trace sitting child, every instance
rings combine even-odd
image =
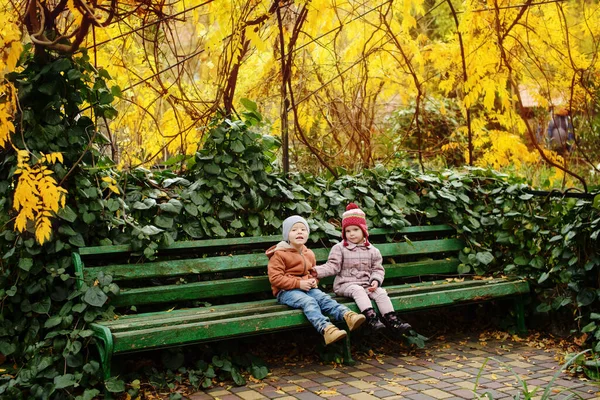
[[[379,330],[387,326],[393,333],[402,334],[412,328],[409,324],[398,318],[386,290],[381,287],[384,279],[385,270],[382,265],[382,257],[380,251],[368,242],[368,232],[365,214],[356,204],[350,203],[343,214],[342,219],[342,235],[343,241],[333,246],[326,263],[316,267],[313,276],[319,278],[335,275],[334,290],[337,295],[353,298],[361,312],[366,316],[368,325],[375,330]],[[382,316],[384,324],[382,324],[372,306],[371,299],[375,301]]]
[[[284,304],[297,309],[302,309],[307,318],[320,334],[324,336],[326,345],[337,341],[347,336],[347,331],[336,328],[324,314],[329,314],[336,320],[345,320],[350,330],[353,331],[365,322],[365,316],[351,311],[345,306],[338,303],[327,294],[317,288],[317,280],[310,275],[316,263],[315,254],[305,246],[309,236],[309,226],[305,219],[297,215],[287,218],[283,223],[283,241],[267,250],[265,254],[269,257],[268,268],[268,274],[273,292],[280,304]]]

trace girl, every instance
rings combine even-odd
[[[342,219],[342,235],[343,241],[332,247],[328,260],[325,264],[315,267],[314,277],[320,278],[335,275],[334,290],[337,295],[353,298],[361,312],[366,317],[368,325],[376,331],[386,326],[395,333],[402,334],[411,329],[411,325],[398,318],[386,290],[381,287],[384,279],[385,270],[382,265],[382,257],[380,251],[368,242],[368,232],[365,214],[356,204],[350,203],[343,214]],[[382,316],[383,325],[372,306],[371,300],[374,300]]]

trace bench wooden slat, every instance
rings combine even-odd
[[[184,250],[231,246],[243,246],[259,244],[276,243],[281,240],[281,235],[272,235],[268,236],[246,237],[185,241],[176,242],[167,247],[162,248],[161,250]],[[391,234],[406,235],[425,233],[444,233],[453,232],[455,229],[448,225],[432,225],[428,226],[412,226],[403,228],[399,230],[391,228],[375,228],[370,230],[369,235],[374,236]],[[78,253],[82,256],[104,255],[124,253],[132,253],[132,248],[128,245],[109,245],[105,246],[93,246],[80,248]]]
[[[260,333],[310,325],[300,310],[287,310],[264,315],[260,314],[209,321],[205,321],[182,325],[174,325],[153,329],[146,329],[114,333],[114,352],[125,352],[176,345],[200,341],[207,341]],[[510,281],[480,286],[446,290],[430,293],[417,293],[398,296],[391,295],[392,302],[397,311],[445,306],[473,300],[479,298],[485,300],[513,295],[528,293],[529,287],[526,281]],[[356,304],[347,303],[350,308],[357,311]]]
[[[188,283],[184,285],[170,285],[154,286],[132,289],[123,289],[120,294],[113,300],[113,305],[120,306],[150,304],[190,300],[199,300],[229,296],[242,293],[250,294],[263,292],[267,292],[271,289],[267,276],[253,276],[251,277]],[[455,273],[460,260],[453,258],[441,260],[430,260],[399,264],[385,265],[386,271],[386,279],[401,277]],[[320,284],[329,285],[333,283],[333,277],[322,279]]]
[[[262,313],[266,313],[286,309],[286,306],[277,305],[276,299],[263,301],[257,301],[238,303],[234,306],[228,305],[213,306],[159,313],[134,315],[100,323],[105,326],[110,327],[111,331],[116,332],[123,330],[135,330],[161,326],[229,318],[239,315],[256,314],[258,309]],[[385,286],[388,293],[395,296],[406,294],[423,293],[430,293],[452,289],[482,286],[505,282],[505,279],[496,279],[494,280],[474,280],[454,281],[440,280],[389,286]],[[345,303],[351,300],[340,297],[334,297],[338,302]]]
[[[238,271],[262,267],[266,267],[268,260],[264,253],[256,253],[231,256],[222,256],[203,258],[162,261],[144,263],[143,267],[133,264],[110,265],[101,267],[92,267],[84,268],[84,273],[87,280],[95,279],[100,272],[112,276],[114,281],[141,279],[146,279],[156,277],[174,277],[184,275],[222,272],[229,271]],[[456,251],[464,247],[464,242],[459,239],[441,239],[437,240],[426,240],[409,242],[376,244],[383,257],[401,256],[413,256],[425,254],[432,254]],[[325,262],[329,254],[329,249],[320,248],[313,250],[318,262]]]

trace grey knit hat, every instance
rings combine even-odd
[[[298,215],[293,215],[284,220],[283,223],[282,229],[283,233],[283,240],[288,242],[289,238],[289,233],[291,229],[295,224],[299,222],[303,223],[306,227],[307,229],[307,233],[310,234],[310,229],[307,221],[302,217]]]

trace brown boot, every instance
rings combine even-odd
[[[363,315],[350,311],[344,314],[344,319],[346,322],[348,326],[350,331],[353,331],[359,327],[366,321],[366,317]]]
[[[323,333],[325,341],[325,344],[328,345],[344,338],[347,336],[347,331],[338,329],[335,325],[331,324],[326,326]]]

